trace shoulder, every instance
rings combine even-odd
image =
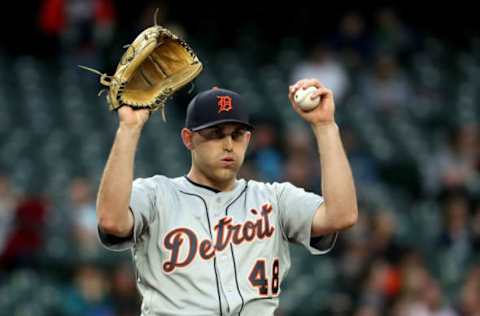
[[[275,196],[279,201],[283,201],[287,199],[292,199],[303,198],[309,196],[318,196],[316,193],[308,192],[303,188],[296,186],[290,182],[261,182],[250,180],[249,182],[250,190],[256,192],[266,192],[271,195]]]
[[[289,182],[262,182],[254,180],[248,180],[248,185],[251,190],[263,190],[270,191],[274,193],[278,194],[282,193],[285,189],[295,188],[295,186]]]
[[[166,189],[169,187],[173,187],[178,184],[176,184],[176,178],[171,178],[161,175],[153,175],[155,176],[144,178],[136,178],[133,182],[133,186],[139,188],[162,189]]]

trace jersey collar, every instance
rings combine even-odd
[[[246,180],[240,179],[236,179],[234,188],[230,191],[219,191],[218,189],[210,187],[210,186],[203,185],[193,181],[186,176],[182,177],[185,179],[186,183],[196,190],[199,190],[208,194],[211,194],[217,196],[228,196],[232,194],[234,194],[238,191],[243,189],[245,181]]]
[[[215,188],[209,186],[203,185],[199,183],[195,182],[189,178],[189,177],[185,175],[184,178],[193,185],[199,187],[209,190],[215,193],[220,193],[221,191]]]

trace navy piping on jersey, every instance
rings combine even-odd
[[[210,221],[208,210],[208,207],[204,199],[200,196],[196,194],[185,192],[180,190],[180,192],[189,195],[197,197],[202,201],[204,205],[208,223],[209,232],[211,240],[213,240],[213,238]],[[217,272],[216,258],[215,256],[213,262],[217,291],[219,302],[220,316],[224,315],[223,314],[222,309],[222,303],[221,299],[220,290]]]
[[[241,299],[242,303],[240,310],[238,315],[240,316],[245,304],[244,299],[241,293],[238,281],[237,271],[236,264],[236,259],[233,248],[232,243],[230,243],[230,248],[232,256],[233,262],[234,271],[235,279],[237,290]],[[226,208],[225,211],[225,215],[228,216],[228,211],[229,207],[241,197],[244,192],[245,192],[245,198],[248,186],[248,181],[244,188],[241,192]],[[245,199],[244,206],[246,206],[246,201]]]
[[[210,190],[216,193],[222,192],[220,190],[204,185],[203,185],[199,183],[195,182],[189,178],[186,175],[184,176],[186,180],[190,182],[192,184],[199,187]]]

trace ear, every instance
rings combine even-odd
[[[252,136],[252,132],[248,131],[245,135],[246,137],[247,147],[249,144]]]
[[[193,148],[193,142],[192,140],[193,136],[193,132],[186,128],[183,128],[181,131],[181,137],[184,144],[187,149],[192,150]]]

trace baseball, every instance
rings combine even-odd
[[[309,111],[312,110],[318,106],[320,100],[320,96],[312,100],[311,95],[317,91],[316,87],[311,86],[306,89],[301,88],[295,93],[294,98],[294,99],[296,103],[301,109],[305,111]]]

